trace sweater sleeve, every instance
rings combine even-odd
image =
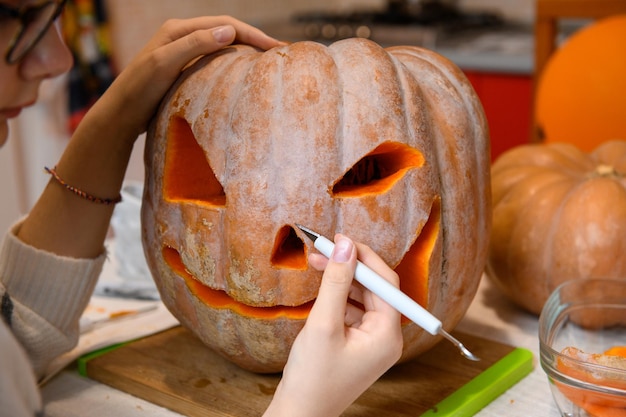
[[[74,347],[78,340],[79,333],[78,322],[90,299],[106,258],[105,251],[96,259],[78,259],[60,256],[28,246],[16,237],[21,223],[17,223],[7,234],[0,250],[0,294],[2,298],[1,311],[3,317],[26,352],[32,364],[36,375],[40,377],[51,360]]]

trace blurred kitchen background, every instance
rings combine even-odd
[[[229,14],[262,28],[269,33],[285,40],[295,41],[307,38],[323,42],[331,42],[343,37],[358,36],[368,37],[386,46],[396,44],[425,46],[448,57],[464,70],[483,102],[491,129],[493,158],[509,147],[529,140],[533,66],[533,34],[534,0],[216,0],[104,0],[107,26],[110,34],[112,59],[115,67],[122,69],[167,18],[183,18],[206,14]],[[0,154],[0,192],[5,196],[17,196],[4,202],[0,208],[0,226],[3,230],[21,214],[27,212],[49,179],[43,170],[43,166],[54,166],[69,137],[67,126],[67,77],[44,83],[40,102],[11,123],[11,135],[5,149]],[[142,152],[143,138],[136,145],[127,176],[129,180],[143,180]],[[564,37],[569,29],[563,27]]]

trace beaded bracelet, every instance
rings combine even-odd
[[[82,198],[94,203],[107,205],[119,203],[123,200],[120,194],[115,198],[111,199],[107,198],[99,198],[79,189],[68,184],[58,175],[56,171],[56,167],[52,168],[44,167],[45,171],[49,174],[60,184],[68,190]]]

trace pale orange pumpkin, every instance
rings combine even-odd
[[[485,264],[490,223],[489,142],[483,110],[470,84],[456,66],[437,54],[415,47],[382,48],[369,40],[349,39],[327,46],[312,42],[300,42],[263,52],[239,44],[204,58],[186,70],[165,98],[149,132],[146,150],[146,183],[142,214],[144,249],[165,306],[206,344],[245,369],[261,372],[277,372],[284,366],[292,342],[303,325],[318,289],[322,274],[308,266],[307,254],[316,250],[294,223],[300,223],[330,237],[338,230],[369,245],[400,273],[402,289],[441,319],[446,329],[452,329],[465,313],[474,296]],[[413,324],[404,323],[404,360],[431,348],[438,340]]]
[[[560,284],[571,279],[604,278],[626,279],[626,141],[607,141],[590,153],[583,152],[573,145],[562,143],[534,144],[517,147],[503,154],[494,163],[492,171],[493,223],[487,274],[504,293],[518,305],[535,314],[539,314],[550,293]]]

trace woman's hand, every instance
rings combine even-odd
[[[212,53],[234,42],[249,44],[264,50],[283,44],[264,33],[260,30],[229,16],[206,16],[184,20],[172,19],[166,22],[117,78],[97,104],[105,114],[115,115],[115,123],[129,133],[128,137],[133,141],[135,137],[145,131],[162,98],[187,65],[202,56]]]
[[[164,96],[186,66],[200,57],[213,52],[235,41],[266,49],[282,44],[261,31],[234,18],[226,16],[209,17],[167,21],[86,114],[74,133],[57,166],[57,172],[65,182],[89,194],[102,198],[114,198],[119,194],[133,146],[139,134],[144,132]],[[94,258],[101,254],[113,207],[92,203],[69,192],[56,181],[51,181],[18,232],[18,237],[30,245],[61,255],[79,258]]]
[[[264,416],[338,416],[400,358],[403,344],[399,313],[385,302],[364,288],[353,283],[357,254],[360,260],[396,286],[400,283],[397,274],[386,265],[384,261],[367,246],[353,243],[349,238],[338,234],[335,238],[336,245],[330,260],[319,254],[312,254],[309,261],[317,269],[325,269],[319,293],[305,325],[294,343],[280,383],[273,400]],[[349,303],[348,298],[358,302],[362,307]]]

